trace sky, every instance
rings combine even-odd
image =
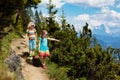
[[[79,32],[85,24],[87,22],[89,24],[89,28],[93,30],[94,29],[98,29],[102,26],[100,25],[104,25],[107,33],[109,34],[110,33],[120,34],[120,0],[52,0],[52,2],[55,6],[56,4],[56,9],[58,10],[58,14],[56,14],[56,20],[60,21],[60,15],[62,14],[62,10],[63,8],[64,12],[67,22],[74,25],[77,32]],[[45,10],[47,10],[46,8],[46,4],[50,1],[48,0],[42,0],[42,4],[41,2],[38,6],[38,9],[41,10],[44,16],[48,16],[48,12]]]

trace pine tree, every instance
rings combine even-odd
[[[67,24],[66,21],[65,17],[64,10],[62,9],[61,22],[61,26],[62,30],[64,30]]]
[[[91,47],[95,47],[99,44],[96,38],[97,37],[93,37],[91,40],[91,44],[90,45]]]
[[[49,0],[48,8],[47,6],[49,16],[47,20],[48,24],[48,31],[51,35],[56,31],[60,29],[59,26],[60,25],[56,22],[58,21],[55,21],[55,15],[57,12],[56,8],[55,10],[55,5],[52,4],[52,0]]]
[[[40,17],[40,15],[42,15],[41,11],[39,16],[39,14],[37,10],[35,12],[35,18],[34,16],[36,27],[38,35],[40,35],[41,30],[43,26],[42,25],[42,21]]]
[[[83,50],[84,50],[90,47],[92,35],[92,33],[91,29],[88,28],[88,24],[87,22],[85,26],[83,26],[83,29],[81,33],[80,32],[81,44],[83,46]]]
[[[2,6],[2,8],[0,8],[0,12],[1,10],[0,15],[0,20],[1,18],[0,23],[0,28],[3,32],[4,27],[8,27],[9,25],[13,25],[15,29],[18,24],[18,21],[22,13],[22,10],[24,10],[29,7],[36,7],[36,5],[42,0],[3,0],[5,1],[1,0],[0,1],[0,6]],[[13,17],[13,15],[15,15],[16,13],[16,17]]]
[[[107,50],[102,50],[102,48],[100,44],[95,43],[95,46],[93,47],[90,46],[91,42],[94,38],[91,37],[92,33],[93,32],[89,29],[88,28],[88,24],[86,24],[83,28],[80,38],[77,37],[76,34],[70,25],[71,24],[68,24],[65,30],[61,30],[58,32],[56,34],[61,41],[58,45],[58,43],[55,43],[55,47],[50,49],[52,54],[51,57],[51,61],[55,62],[56,63],[60,66],[64,67],[67,71],[67,75],[69,76],[70,80],[79,80],[83,79],[90,80],[118,80],[120,79],[119,72],[120,72],[119,67],[120,64],[115,64],[111,54],[109,54],[113,51]],[[95,42],[97,42],[96,39]],[[117,76],[114,76],[115,75]]]

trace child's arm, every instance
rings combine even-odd
[[[53,38],[49,38],[49,37],[46,39],[54,41],[58,41],[59,43],[60,40]]]

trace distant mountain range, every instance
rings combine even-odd
[[[120,48],[120,37],[116,37],[104,35],[96,35],[98,34],[94,35],[97,39],[100,44],[101,44],[103,48],[105,48],[109,46],[113,47],[114,48]]]
[[[104,25],[102,25],[92,30],[93,33],[92,33],[95,38],[96,36],[98,43],[102,44],[101,45],[104,49],[110,46],[113,48],[120,48],[120,32],[119,34],[113,33],[112,32],[109,28]],[[77,36],[78,36],[81,34],[79,33]]]
[[[104,25],[101,25],[99,28],[93,29],[93,36],[95,36],[100,44],[101,44],[103,48],[105,48],[109,46],[113,47],[114,48],[120,48],[120,34],[112,33],[112,32],[109,28]]]

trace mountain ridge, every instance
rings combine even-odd
[[[100,26],[93,29],[92,32],[94,33],[92,35],[94,38],[95,36],[99,44],[101,44],[101,45],[104,49],[110,46],[114,48],[120,48],[120,35],[119,37],[120,34],[118,33],[113,33],[111,29],[104,25],[100,25]],[[77,35],[79,38],[80,34],[80,33],[78,33]]]

